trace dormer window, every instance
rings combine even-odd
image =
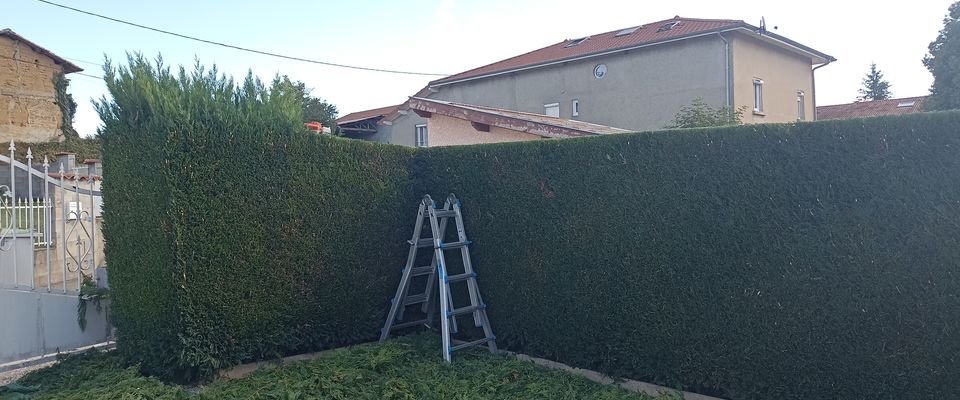
[[[566,48],[573,47],[578,45],[582,43],[589,38],[587,37],[582,37],[584,38],[575,39],[571,40],[568,44],[564,46]]]
[[[671,30],[679,25],[681,23],[678,21],[672,21],[674,22],[669,22],[664,24],[659,28],[658,28],[657,32],[662,32]]]

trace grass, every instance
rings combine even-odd
[[[188,391],[139,374],[135,367],[124,368],[114,353],[94,353],[71,357],[52,367],[34,372],[21,379],[18,383],[26,386],[39,385],[39,390],[31,395],[30,399],[218,399],[494,399],[590,399],[607,400],[622,399],[651,400],[655,398],[592,382],[570,374],[541,367],[509,357],[491,354],[483,349],[474,349],[455,353],[455,363],[448,365],[442,361],[438,336],[434,334],[422,334],[400,338],[381,345],[370,344],[335,350],[319,359],[262,369],[245,378],[231,381],[217,381],[199,389]],[[656,399],[663,400],[680,398],[663,395]]]

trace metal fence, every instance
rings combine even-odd
[[[97,268],[103,267],[99,214],[100,194],[98,187],[99,178],[93,175],[94,167],[72,168],[61,163],[53,175],[49,161],[45,157],[42,164],[35,166],[32,153],[28,148],[25,164],[15,160],[15,145],[11,142],[8,157],[0,155],[0,166],[7,164],[10,179],[0,182],[0,286],[5,287],[37,289],[66,292],[79,290],[85,279],[97,279]]]
[[[36,198],[31,201],[24,199],[19,199],[14,201],[9,205],[0,205],[0,227],[9,227],[13,226],[13,221],[16,220],[16,230],[25,230],[32,229],[35,234],[33,244],[35,248],[45,247],[48,243],[52,245],[55,243],[52,238],[53,228],[48,226],[52,217],[54,203],[42,198]],[[4,204],[1,199],[0,204]]]

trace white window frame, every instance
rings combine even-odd
[[[579,116],[579,100],[574,98],[571,102],[571,116],[575,117]]]
[[[415,127],[415,147],[428,147],[428,129],[426,124],[416,124]]]
[[[550,103],[548,104],[544,104],[544,115],[555,117],[559,118],[560,112],[560,104],[558,103]],[[556,115],[552,115],[547,111],[553,108],[557,109],[556,110]]]
[[[805,107],[805,92],[802,90],[797,90],[797,116],[798,121],[802,121],[806,120]]]
[[[763,114],[763,87],[764,81],[758,78],[754,78],[753,82],[754,94],[754,107],[753,111],[757,114]]]

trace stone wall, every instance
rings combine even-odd
[[[6,37],[0,37],[0,143],[12,141],[37,142],[58,141],[63,139],[61,128],[61,111],[56,103],[53,79],[57,73],[62,73],[62,67],[46,56],[33,51],[30,46]]]

